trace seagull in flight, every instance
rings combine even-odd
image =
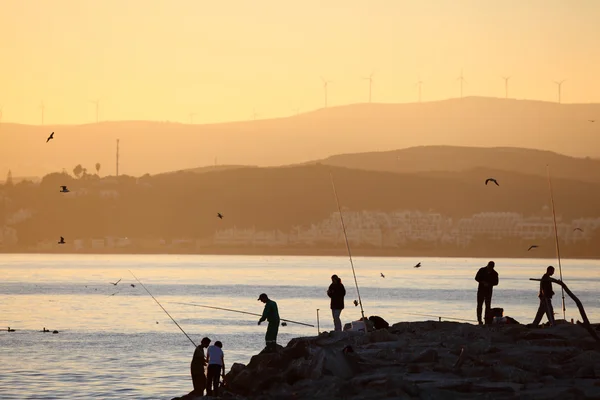
[[[131,287],[135,288],[135,284],[130,284]]]
[[[355,306],[358,306],[359,304],[360,303],[356,300],[353,301],[353,302]]]
[[[223,219],[223,215],[221,213],[217,213],[218,218]]]
[[[60,186],[61,188],[60,192],[65,193],[66,193],[70,192],[68,188],[66,187],[68,186]]]
[[[583,232],[583,230],[582,229],[577,227],[578,228],[576,228],[572,231],[578,231],[576,230]]]
[[[531,249],[538,248],[538,246],[536,245],[532,245],[532,247],[531,245],[527,251],[530,251]]]
[[[381,277],[384,278],[385,278],[385,275],[382,273],[380,273]]]
[[[122,279],[123,278],[120,279],[116,282],[115,283],[109,282],[110,283],[114,285],[115,287]]]
[[[494,183],[498,186],[499,186],[498,181],[497,183],[496,179],[492,178],[488,178],[487,180],[486,178],[485,184],[487,185],[490,181]]]
[[[61,240],[57,243],[60,244],[64,244],[66,243],[64,239],[65,238],[61,236],[60,239]]]
[[[46,143],[48,143],[51,139],[55,138],[53,137],[54,133],[53,131],[47,139]]]
[[[420,268],[421,267],[421,263],[420,262],[418,263],[413,267],[416,268]]]

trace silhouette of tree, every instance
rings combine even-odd
[[[96,169],[98,176],[99,174],[99,172],[101,168],[101,165],[98,161],[95,165],[95,169]]]
[[[13,171],[9,170],[7,176],[5,184],[5,186],[13,186],[13,183],[12,172]]]
[[[79,178],[81,174],[82,174],[84,170],[80,163],[73,169],[73,174],[78,178]]]

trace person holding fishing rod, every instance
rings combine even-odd
[[[342,331],[342,324],[340,318],[341,313],[344,308],[344,298],[346,291],[341,279],[335,274],[331,276],[332,283],[329,287],[327,291],[327,295],[331,298],[330,306],[332,313],[334,324],[334,331]]]
[[[272,351],[276,351],[276,341],[280,320],[277,304],[276,302],[268,298],[267,294],[263,293],[259,296],[258,300],[266,304],[265,305],[262,316],[258,322],[259,326],[263,321],[268,320],[268,325],[265,337],[266,345],[266,349],[268,352]]]
[[[204,391],[207,386],[207,379],[205,373],[205,367],[207,363],[206,358],[204,353],[204,349],[209,347],[211,341],[208,337],[204,337],[201,341],[199,346],[197,346],[194,352],[193,357],[191,364],[191,373],[193,384],[194,389],[192,393],[197,396],[203,396]]]

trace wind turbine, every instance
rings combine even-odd
[[[373,72],[367,77],[363,77],[364,80],[368,80],[369,82],[369,103],[371,103],[372,95],[372,90],[373,76],[374,72]]]
[[[553,82],[558,85],[558,102],[560,105],[561,101],[561,87],[564,81],[566,80],[562,79],[564,80],[558,81]]]
[[[191,124],[193,124],[193,117],[196,116],[196,113],[189,113],[190,123]]]
[[[45,106],[43,101],[42,101],[39,107],[40,107],[41,111],[41,125],[44,125],[44,114]]]
[[[418,85],[418,101],[421,102],[422,87],[423,81],[419,80],[416,84],[417,87]]]
[[[96,123],[100,122],[99,121],[99,99],[94,100],[96,101],[89,101],[93,104],[95,104],[96,108]]]
[[[327,81],[323,78],[321,76],[321,79],[323,83],[324,92],[325,108],[327,108],[328,104],[328,84],[332,82],[333,81]]]
[[[252,116],[254,121],[256,120],[256,118],[258,115],[255,110],[254,108],[253,111],[253,112]]]
[[[456,79],[460,81],[460,97],[462,100],[463,96],[463,83],[466,83],[466,81],[463,76],[463,71],[461,68],[461,73],[459,77]]]
[[[505,83],[505,98],[508,98],[508,80],[510,79],[510,75],[509,77],[504,77],[503,75],[502,79],[504,79]]]

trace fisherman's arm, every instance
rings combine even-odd
[[[267,303],[264,308],[263,313],[259,321],[258,320],[258,325],[260,325],[260,323],[266,320],[268,315],[269,308],[269,304]]]
[[[492,286],[497,286],[499,282],[499,276],[496,272],[494,275],[493,273],[492,282]]]

